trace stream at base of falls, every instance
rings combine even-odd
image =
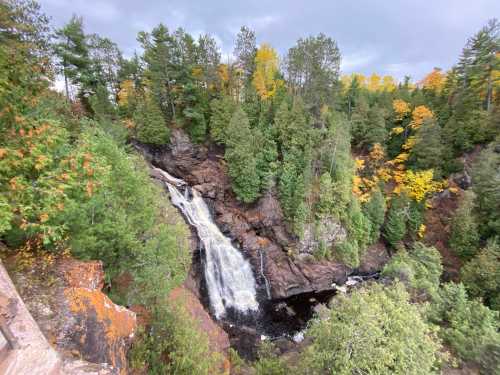
[[[202,294],[206,294],[206,302],[211,313],[219,322],[230,336],[232,345],[244,358],[251,359],[255,356],[255,350],[261,340],[268,339],[286,338],[298,342],[303,338],[302,331],[314,314],[314,306],[326,302],[335,294],[334,290],[318,293],[308,293],[289,298],[285,301],[272,301],[269,283],[264,272],[263,257],[260,253],[260,269],[254,271],[242,252],[219,229],[213,219],[209,208],[199,192],[189,187],[186,182],[169,174],[161,169],[155,167],[155,172],[160,173],[169,192],[172,203],[181,211],[186,220],[196,231],[200,244],[201,255],[199,260],[204,276],[202,280]],[[261,279],[261,285],[257,285],[256,275]],[[352,283],[359,282],[354,278],[350,278]]]

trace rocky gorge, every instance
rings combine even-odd
[[[319,293],[334,289],[334,285],[343,285],[349,275],[354,273],[367,274],[377,271],[387,259],[387,253],[374,257],[370,255],[375,251],[381,251],[375,248],[367,252],[359,269],[355,270],[335,261],[325,260],[316,260],[312,254],[319,241],[312,238],[313,226],[306,228],[304,239],[300,240],[291,234],[286,225],[278,200],[276,191],[270,190],[254,204],[246,205],[238,201],[232,191],[225,163],[220,154],[203,146],[193,144],[185,133],[177,129],[172,132],[171,145],[161,148],[149,148],[135,144],[152,164],[185,181],[202,195],[212,209],[214,219],[223,233],[235,241],[249,259],[256,274],[260,287],[265,286],[267,279],[270,290],[270,299],[277,301],[308,293]],[[339,223],[327,220],[321,223],[321,239],[329,248],[346,237],[345,230]],[[161,180],[165,177],[153,170],[152,177]]]
[[[214,221],[223,234],[228,237],[250,263],[256,280],[260,312],[252,317],[238,315],[220,322],[230,335],[231,344],[244,354],[251,354],[262,334],[277,337],[286,336],[290,338],[303,327],[313,314],[315,305],[326,301],[346,283],[351,275],[366,276],[376,274],[390,258],[384,245],[378,243],[367,250],[358,269],[352,269],[339,262],[317,258],[313,255],[320,241],[330,247],[346,238],[346,231],[339,222],[325,219],[315,226],[307,225],[302,240],[291,234],[283,215],[275,189],[271,189],[253,204],[247,205],[238,201],[233,193],[226,165],[219,149],[193,144],[182,130],[174,129],[171,136],[171,144],[163,147],[150,147],[137,143],[133,144],[152,165],[150,173],[154,180],[167,185],[180,179],[191,189],[196,191],[206,202]],[[191,289],[210,310],[202,267],[193,264],[191,275]],[[199,252],[192,262],[203,262],[203,257]],[[197,241],[193,248],[200,250],[203,246]]]

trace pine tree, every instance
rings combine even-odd
[[[480,221],[480,231],[485,237],[490,236],[500,236],[500,141],[495,141],[488,148],[482,151],[477,161],[472,168],[473,189],[477,196],[476,200],[478,212],[478,217]]]
[[[248,119],[245,113],[241,108],[237,108],[228,126],[227,131],[225,158],[228,164],[229,170],[229,175],[231,176],[233,189],[237,197],[245,203],[249,203],[254,201],[259,197],[261,184],[257,168],[257,164],[255,144],[255,138],[249,125]]]
[[[89,48],[86,37],[83,30],[83,22],[82,18],[73,16],[69,22],[62,28],[56,31],[57,42],[53,45],[56,54],[59,59],[59,64],[65,80],[65,87],[66,95],[69,99],[70,95],[69,86],[70,84],[83,86],[80,89],[85,89],[91,80],[91,73],[90,69],[91,63],[89,55]]]

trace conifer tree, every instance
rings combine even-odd
[[[160,109],[153,98],[142,98],[139,102],[136,110],[134,114],[134,120],[136,128],[136,136],[139,141],[148,144],[152,144],[159,145],[166,144],[169,140],[170,131],[165,122],[164,118]]]
[[[380,230],[384,222],[385,217],[386,207],[385,199],[382,192],[378,188],[372,195],[367,203],[363,207],[363,211],[371,223],[370,239],[370,243],[375,243],[378,239],[380,235]]]
[[[237,197],[245,203],[253,202],[260,194],[260,187],[261,185],[257,165],[255,143],[255,139],[250,128],[248,119],[245,113],[241,108],[237,108],[228,126],[227,131],[225,158],[228,164],[229,170],[229,175],[231,176],[233,189]]]
[[[452,220],[451,229],[451,234],[449,242],[450,247],[459,255],[464,258],[469,258],[475,254],[479,245],[479,237],[477,225],[473,211],[474,207],[474,195],[470,192],[467,191],[459,207],[455,212]]]
[[[388,211],[387,218],[384,227],[384,237],[393,247],[397,248],[401,246],[401,242],[406,234],[407,226],[407,200],[404,196],[394,197]]]
[[[434,169],[434,176],[439,176],[441,168],[443,164],[444,151],[443,149],[441,133],[441,129],[436,120],[428,117],[417,131],[415,144],[411,150],[410,157],[410,162],[414,164],[417,169]]]

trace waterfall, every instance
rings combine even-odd
[[[214,314],[217,319],[225,316],[227,308],[232,308],[241,313],[258,310],[258,303],[256,299],[256,290],[255,279],[249,262],[244,258],[239,250],[234,247],[229,239],[223,235],[211,217],[208,207],[198,191],[193,189],[191,200],[188,194],[182,194],[177,188],[187,184],[183,180],[175,178],[162,170],[155,168],[155,170],[163,175],[168,182],[164,181],[171,195],[172,203],[181,210],[189,223],[195,228],[206,253],[205,274],[210,303]]]

